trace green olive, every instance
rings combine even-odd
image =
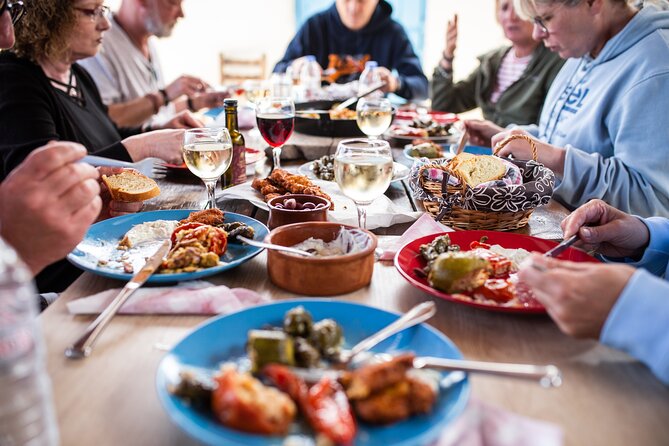
[[[311,367],[316,367],[319,363],[321,356],[318,350],[305,339],[300,337],[294,338],[295,350],[295,357],[296,365],[300,367],[310,368]]]
[[[309,338],[313,324],[313,320],[311,314],[307,311],[302,306],[298,306],[287,311],[284,316],[283,327],[284,332],[292,336]]]
[[[428,275],[428,281],[431,286],[437,289],[450,293],[462,292],[469,291],[483,284],[485,280],[486,276],[480,273],[489,267],[489,262],[485,259],[479,258],[469,252],[447,252],[449,253],[440,254],[430,266],[430,271]]]
[[[336,353],[340,350],[343,343],[343,333],[340,325],[332,319],[323,319],[313,325],[312,333],[310,339],[311,343],[325,356],[330,356]]]

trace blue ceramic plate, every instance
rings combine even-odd
[[[196,328],[169,352],[159,364],[156,381],[158,396],[164,408],[175,423],[194,438],[211,445],[258,446],[278,446],[283,444],[285,437],[252,435],[228,429],[215,420],[212,414],[196,411],[168,392],[168,385],[178,382],[178,372],[184,368],[215,372],[222,362],[233,361],[243,357],[248,330],[262,327],[266,324],[281,326],[285,311],[302,304],[313,316],[315,320],[332,317],[342,325],[347,347],[351,346],[395,320],[399,315],[360,304],[333,300],[299,299],[271,303],[213,319]],[[469,397],[469,380],[465,378],[441,389],[436,405],[429,415],[416,416],[404,421],[380,428],[360,423],[354,445],[358,446],[425,445],[436,439],[443,428],[457,417],[463,410]],[[394,353],[402,351],[412,351],[419,355],[427,355],[448,358],[462,358],[461,354],[451,341],[438,331],[425,324],[420,324],[388,339],[376,347],[374,351]],[[310,431],[301,423],[295,422],[289,435],[310,436]]]
[[[161,220],[181,220],[187,218],[192,210],[160,210],[133,214],[109,219],[95,224],[90,227],[85,237],[67,257],[69,261],[79,268],[96,274],[115,279],[126,281],[131,280],[132,274],[124,273],[117,263],[113,262],[107,265],[98,265],[99,260],[116,258],[123,253],[116,248],[125,233],[135,225],[150,221]],[[170,283],[197,279],[214,275],[242,264],[261,252],[263,249],[237,243],[229,243],[227,250],[220,260],[225,264],[189,273],[167,274],[154,274],[148,279],[148,283]],[[235,213],[225,212],[225,222],[233,222],[240,221],[252,227],[255,231],[255,239],[262,241],[269,232],[265,225],[255,219]],[[145,257],[151,255],[157,248],[160,242],[149,244],[139,249],[128,251],[130,257],[129,261],[133,264],[135,271],[139,271],[144,262]]]
[[[467,145],[463,151],[469,153],[476,155],[491,155],[492,152],[491,148],[478,146],[473,146]],[[449,151],[450,144],[441,144],[443,151],[443,158],[450,158],[454,155]],[[404,156],[409,159],[414,160],[418,159],[410,154],[411,144],[406,145],[403,151]]]

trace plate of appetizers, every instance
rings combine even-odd
[[[326,155],[316,160],[310,161],[299,166],[298,171],[299,174],[304,175],[311,179],[329,181],[335,181],[334,170],[334,155]],[[393,162],[393,175],[391,182],[401,181],[409,177],[409,167],[397,162]]]
[[[416,139],[410,144],[405,145],[403,152],[404,156],[408,159],[414,160],[422,158],[434,159],[451,158],[455,155],[450,150],[450,144],[438,144],[432,141],[421,139]],[[475,155],[488,155],[492,154],[492,149],[485,147],[468,145],[464,147],[464,152],[471,153]]]
[[[91,226],[84,238],[67,257],[77,268],[107,277],[127,281],[143,266],[145,259],[151,255],[165,239],[172,238],[172,248],[159,270],[148,279],[148,283],[166,283],[190,280],[211,276],[240,265],[261,252],[262,248],[245,245],[235,240],[237,234],[262,241],[270,231],[261,222],[246,216],[216,209],[203,211],[177,210],[167,210],[144,212],[117,217],[99,222]]]
[[[397,252],[394,262],[401,275],[413,286],[427,293],[447,300],[494,311],[534,314],[545,314],[545,309],[535,297],[530,289],[517,279],[518,265],[532,252],[545,252],[556,246],[555,242],[525,235],[493,231],[477,231],[471,230],[428,235],[407,243]],[[578,262],[600,262],[583,251],[570,247],[557,258]]]
[[[354,444],[360,446],[379,446],[429,444],[462,412],[469,398],[470,386],[466,376],[415,369],[411,366],[413,355],[461,359],[461,353],[447,337],[426,324],[420,324],[395,335],[375,347],[373,358],[383,357],[383,362],[368,360],[349,369],[334,371],[327,360],[341,348],[348,348],[397,319],[400,315],[353,302],[311,299],[278,301],[208,320],[184,338],[162,359],[157,369],[156,384],[160,402],[173,422],[190,435],[205,444],[257,446],[294,444],[313,445],[324,438],[332,444]],[[392,376],[384,380],[381,375]]]

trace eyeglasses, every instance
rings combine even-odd
[[[560,3],[546,14],[542,16],[537,16],[533,18],[534,24],[539,27],[541,31],[545,34],[549,34],[550,32],[547,25],[554,17],[557,11],[561,9],[566,6],[566,3]],[[592,0],[586,0],[587,5],[592,5]],[[583,3],[585,2],[580,2],[579,5]]]
[[[550,19],[549,17],[548,19],[538,16],[534,17],[533,21],[535,25],[539,27],[544,34],[548,34],[550,32],[549,31],[546,25],[545,21]]]
[[[25,14],[25,7],[24,2],[20,0],[18,1],[0,0],[0,15],[2,15],[6,10],[9,11],[13,26],[17,24]]]
[[[109,19],[111,16],[111,11],[109,7],[105,5],[101,5],[93,9],[77,7],[73,8],[81,12],[86,16],[93,22],[95,22],[103,18]]]

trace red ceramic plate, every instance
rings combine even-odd
[[[416,274],[415,269],[421,269],[426,265],[419,253],[419,246],[428,243],[444,233],[425,236],[408,243],[399,250],[395,257],[394,263],[401,275],[415,287],[432,295],[451,301],[488,310],[514,313],[537,314],[545,313],[544,307],[533,297],[529,291],[517,290],[523,306],[506,306],[492,302],[476,302],[464,296],[451,295],[433,288],[428,284],[426,279]],[[448,233],[453,244],[459,244],[462,250],[469,250],[469,246],[472,241],[478,241],[484,236],[488,237],[486,243],[499,245],[505,248],[522,248],[532,252],[545,252],[558,244],[555,242],[519,234],[490,231],[459,231]],[[569,248],[557,258],[578,262],[600,262],[579,249]]]
[[[247,147],[245,157],[246,164],[250,164],[254,163],[260,159],[265,156],[264,151],[257,149]],[[187,169],[186,163],[177,164],[163,163],[163,167],[164,166],[170,169],[175,169],[182,170]]]

